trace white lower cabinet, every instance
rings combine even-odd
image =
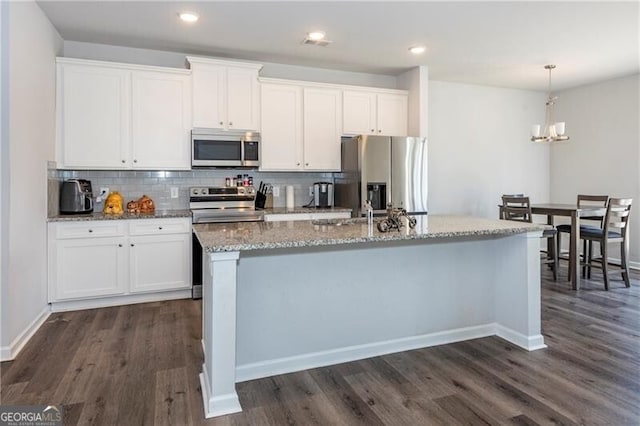
[[[48,226],[48,260],[49,302],[65,309],[81,309],[85,307],[103,306],[165,299],[166,293],[172,291],[171,298],[179,295],[175,291],[188,291],[191,286],[191,243],[190,218],[172,218],[70,222],[51,222]]]
[[[191,288],[190,273],[190,258],[191,235],[174,234],[172,235],[131,237],[129,241],[130,277],[130,293],[159,291],[173,289]]]
[[[61,240],[57,242],[54,255],[55,267],[55,276],[54,280],[57,284],[54,290],[51,300],[59,300],[118,295],[126,293],[127,268],[128,262],[124,237],[108,238],[88,238]]]

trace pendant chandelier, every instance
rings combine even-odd
[[[569,139],[569,137],[565,135],[565,122],[556,122],[554,116],[554,104],[558,97],[552,97],[551,88],[551,71],[556,68],[556,65],[550,64],[543,67],[548,70],[549,74],[548,97],[546,103],[546,117],[544,125],[542,128],[539,124],[534,124],[531,129],[531,141],[538,142],[548,142],[565,141]]]

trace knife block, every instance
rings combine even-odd
[[[258,209],[262,209],[273,208],[273,194],[269,193],[265,194],[261,192],[257,192],[256,194],[255,203],[255,208]]]

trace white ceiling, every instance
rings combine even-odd
[[[327,2],[257,2],[235,1],[231,2],[155,1],[131,2],[109,1],[39,1],[40,6],[65,40],[89,42],[336,69],[379,74],[396,75],[416,65],[428,65],[431,79],[527,89],[546,90],[547,73],[542,67],[548,63],[558,64],[552,80],[555,89],[566,88],[639,72],[639,3],[635,1],[619,2],[547,2],[531,1],[497,2],[476,1],[464,2]],[[300,44],[306,32],[321,28],[334,43],[325,48]],[[187,25],[177,20],[177,12],[190,9],[200,14],[199,23]],[[420,56],[409,55],[408,46],[425,43],[428,52]]]

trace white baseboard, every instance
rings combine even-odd
[[[104,297],[92,299],[73,300],[56,302],[51,302],[51,312],[59,312],[115,306],[170,300],[192,298],[192,293],[190,287],[189,289],[160,292],[137,294],[131,294],[122,296]]]
[[[532,336],[527,336],[496,323],[495,327],[497,336],[529,351],[532,351],[548,347],[544,343],[544,337],[540,334]]]
[[[9,361],[14,359],[23,348],[29,340],[46,320],[51,313],[49,305],[46,305],[45,307],[37,317],[13,340],[9,346],[4,346],[0,348],[0,361]]]
[[[373,357],[393,353],[473,339],[491,336],[496,334],[496,328],[494,323],[489,324],[415,336],[330,350],[242,365],[236,367],[236,382],[240,382],[287,373]]]
[[[203,373],[200,373],[199,377],[201,386],[205,418],[210,418],[234,413],[241,412],[242,410],[237,393],[235,392],[214,397],[211,396],[211,390],[207,379],[208,375],[206,368],[206,364],[203,364]]]

